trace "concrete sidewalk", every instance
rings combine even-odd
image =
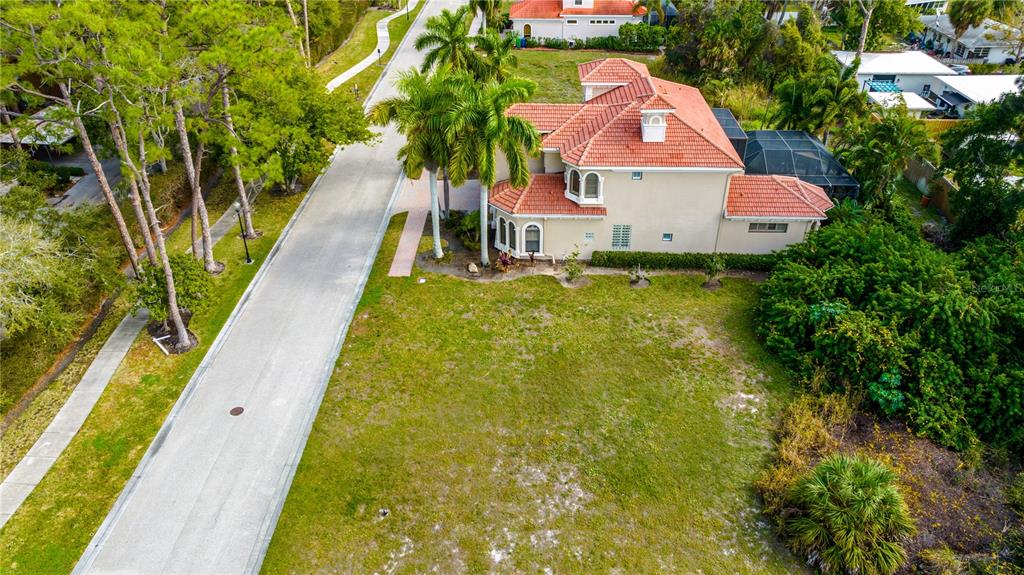
[[[404,139],[390,128],[375,147],[354,145],[336,152],[329,167],[317,180],[170,413],[126,487],[76,566],[75,573],[253,573],[258,572],[351,318],[383,236],[392,201],[402,177],[395,156]],[[422,61],[409,40],[422,32],[426,18],[458,3],[434,0],[424,7],[386,72],[386,77],[372,92],[369,104],[394,94],[392,85],[399,72]],[[238,406],[245,409],[239,416],[228,413]]]
[[[327,91],[331,92],[367,68],[377,63],[379,57],[387,51],[390,45],[390,39],[388,25],[391,21],[399,17],[408,17],[418,4],[420,0],[409,0],[406,7],[392,15],[382,19],[376,23],[377,44],[373,52],[358,63],[327,83]]]
[[[425,173],[419,180],[407,180],[395,204],[394,213],[409,212],[388,275],[392,277],[407,277],[411,275],[418,249],[420,240],[423,236],[430,212],[429,188]],[[458,187],[452,186],[449,193],[450,209],[457,211],[475,211],[479,209],[479,200],[480,186],[478,180],[471,180]],[[443,205],[443,182],[438,182],[438,200]]]

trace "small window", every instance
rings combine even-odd
[[[577,6],[582,6],[583,4],[583,0],[574,0],[574,5]]]
[[[508,237],[509,241],[508,246],[511,250],[517,250],[517,231],[516,227],[514,223],[510,221],[508,224]]]
[[[748,233],[786,233],[788,229],[788,224],[784,223],[750,223],[748,227]]]
[[[671,242],[673,239],[673,233],[663,233],[662,236],[662,241],[665,242]]]
[[[612,249],[619,250],[626,250],[630,249],[631,241],[631,225],[623,225],[618,224],[613,225],[612,236]]]
[[[499,245],[507,245],[506,220],[503,218],[499,218]]]
[[[929,84],[924,84],[921,92],[922,94],[927,95],[930,93],[931,89],[931,85]]]
[[[573,19],[572,20],[568,20],[565,22],[569,25],[575,25],[579,22],[577,20]]]
[[[569,194],[574,196],[579,197],[580,193],[580,175],[578,171],[572,170],[569,175]]]
[[[585,232],[584,237],[584,241],[588,243],[589,243],[594,241],[596,237],[594,232]]]
[[[639,171],[633,171],[632,174],[632,180],[642,180],[643,174],[643,172]]]
[[[599,175],[592,173],[586,176],[585,181],[584,198],[589,199],[599,199],[600,186]]]
[[[541,232],[539,226],[530,224],[524,230],[524,240],[526,251],[529,253],[538,253],[541,251],[540,244],[540,238]]]

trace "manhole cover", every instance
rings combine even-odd
[[[237,416],[242,414],[244,410],[244,408],[239,406],[231,409],[229,413],[233,416]]]

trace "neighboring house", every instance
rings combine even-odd
[[[859,85],[867,91],[869,82],[886,82],[894,84],[902,91],[926,95],[932,87],[935,76],[954,75],[954,71],[935,59],[920,51],[907,51],[903,52],[866,52],[862,54],[861,62],[856,75]],[[844,68],[850,66],[856,57],[856,53],[852,51],[833,51],[834,55]]]
[[[906,0],[905,3],[908,7],[912,7],[922,14],[932,14],[938,11],[945,11],[948,1],[949,0]]]
[[[921,118],[936,110],[936,107],[925,98],[915,92],[869,91],[868,94],[869,101],[886,108],[896,107],[902,104],[906,109],[909,115],[916,118]]]
[[[498,158],[498,183],[491,189],[489,201],[495,248],[518,256],[564,257],[578,246],[581,258],[589,259],[595,250],[768,253],[800,241],[823,220],[833,204],[822,189],[793,177],[744,175],[743,162],[698,89],[652,77],[644,63],[614,58],[578,64],[578,73],[585,92],[584,104],[517,103],[508,113],[531,121],[542,135],[542,154],[529,162],[531,181],[522,189],[509,185],[507,161]]]
[[[1016,59],[1010,38],[1012,29],[1006,25],[991,19],[986,19],[982,26],[969,28],[958,40],[947,14],[921,16],[920,20],[925,28],[922,45],[925,49],[932,50],[941,57],[952,61],[1002,64],[1008,59]]]
[[[595,37],[617,36],[621,24],[641,22],[647,11],[642,8],[634,12],[634,3],[630,0],[520,0],[509,7],[509,14],[513,28],[522,38],[555,38],[567,40],[583,40]]]
[[[937,76],[935,85],[932,89],[931,100],[941,109],[954,111],[957,116],[962,117],[970,107],[976,104],[990,103],[998,100],[1005,94],[1021,91],[1018,82],[1021,75],[971,75],[965,76],[953,75],[951,76]]]

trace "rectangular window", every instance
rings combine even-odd
[[[663,233],[662,236],[662,241],[665,242],[671,242],[673,239],[673,234],[671,233]]]
[[[585,232],[584,237],[584,241],[588,243],[592,242],[594,241],[596,236],[594,232]]]
[[[569,25],[575,25],[579,22],[576,20],[568,20],[565,22]]]
[[[966,49],[965,45],[961,43],[958,43],[956,47],[955,52],[956,56],[960,57],[964,56]]]
[[[786,233],[788,229],[788,224],[784,223],[750,223],[748,227],[748,233]]]
[[[612,249],[619,250],[629,250],[631,243],[631,225],[623,225],[618,224],[613,225],[612,236]]]
[[[990,47],[986,47],[982,48],[975,49],[974,53],[976,58],[988,58],[990,54]]]
[[[633,171],[632,174],[632,180],[642,180],[643,174],[643,172],[639,171]]]
[[[524,238],[526,251],[529,253],[535,253],[540,252],[540,228],[535,225],[530,225],[525,228]]]
[[[583,0],[575,0],[574,3],[575,6],[582,6],[583,4]]]

